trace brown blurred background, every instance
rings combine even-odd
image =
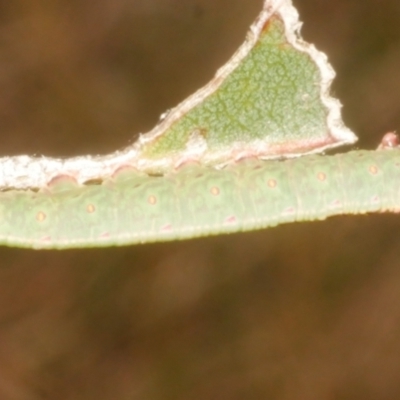
[[[359,217],[336,217],[324,222],[292,224],[264,231],[173,243],[115,248],[41,252],[0,247],[0,400],[81,399],[153,400],[254,399],[304,400],[359,399],[400,399],[400,217],[391,214]],[[160,114],[206,83],[241,43],[250,24],[261,8],[262,0],[0,0],[0,155],[29,154],[60,156],[111,152],[133,142],[136,133],[148,131],[157,121]],[[332,92],[343,101],[345,122],[360,136],[359,147],[374,148],[385,131],[400,128],[400,6],[399,0],[296,0],[304,24],[303,36],[329,55],[338,75]]]

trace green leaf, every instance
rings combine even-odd
[[[150,163],[171,160],[174,166],[188,159],[195,159],[203,164],[218,164],[249,156],[265,158],[287,157],[315,152],[355,141],[355,136],[342,125],[338,112],[339,104],[327,95],[327,89],[333,76],[332,68],[327,64],[325,56],[297,38],[297,27],[290,19],[296,11],[290,7],[282,7],[272,12],[270,2],[266,2],[264,10],[250,31],[246,41],[231,60],[221,69],[210,83],[171,112],[159,127],[142,139],[140,149],[140,156],[146,158]]]
[[[79,157],[67,160],[35,159],[28,157],[7,158],[0,163],[0,187],[31,188],[45,187],[51,180],[59,175],[73,176],[79,183],[95,179],[107,179],[118,169],[127,165],[148,173],[166,173],[188,162],[193,162],[220,167],[246,157],[256,157],[262,159],[285,158],[323,151],[336,146],[354,143],[356,136],[342,124],[339,101],[329,96],[329,90],[334,73],[325,56],[300,38],[298,15],[290,0],[266,0],[262,11],[250,29],[244,43],[227,63],[216,74],[213,80],[165,115],[161,123],[150,132],[141,136],[133,146],[105,157]],[[1,174],[6,168],[7,174]]]

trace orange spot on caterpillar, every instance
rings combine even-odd
[[[396,132],[388,132],[382,137],[381,142],[378,147],[378,150],[382,150],[389,149],[397,147],[399,147],[399,138]]]
[[[230,216],[226,218],[225,221],[227,223],[235,223],[237,222],[237,218],[234,216]]]
[[[214,187],[211,188],[210,191],[212,195],[217,196],[220,194],[220,190],[219,188],[214,186]]]
[[[157,198],[153,195],[152,195],[148,197],[148,203],[152,205],[155,205],[157,202]]]
[[[46,218],[46,214],[44,212],[40,211],[41,212],[38,212],[36,216],[36,220],[39,222],[43,222]]]
[[[368,169],[368,170],[372,175],[376,175],[378,172],[378,167],[375,165],[371,165]]]
[[[88,204],[86,208],[86,209],[88,213],[92,213],[96,210],[94,205],[92,204]]]
[[[325,173],[321,172],[320,171],[317,175],[317,179],[320,181],[325,181],[327,177]]]
[[[274,179],[269,179],[267,183],[267,185],[271,188],[275,188],[277,185],[277,181]]]

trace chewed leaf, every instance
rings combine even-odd
[[[162,174],[170,172],[189,161],[195,161],[202,165],[220,167],[249,156],[265,159],[286,158],[323,151],[330,148],[355,142],[356,136],[343,125],[340,114],[340,102],[328,95],[334,73],[327,61],[326,56],[300,38],[298,15],[290,0],[266,0],[262,12],[251,27],[244,43],[229,61],[216,74],[212,81],[168,113],[158,126],[148,133],[141,136],[134,145],[111,155],[100,157],[85,156],[64,160],[45,158],[37,159],[26,156],[0,159],[0,187],[29,188],[41,188],[58,176],[70,176],[79,183],[110,178],[120,168],[130,166],[139,171]]]
[[[194,159],[203,164],[222,164],[248,156],[254,156],[265,159],[281,157],[290,157],[312,153],[355,141],[356,137],[343,124],[340,117],[340,103],[329,96],[329,88],[334,75],[325,55],[300,39],[298,31],[300,26],[297,13],[288,1],[266,1],[262,12],[251,28],[246,41],[226,65],[219,70],[212,81],[169,113],[163,122],[151,132],[141,138],[137,146],[143,161],[163,169]]]

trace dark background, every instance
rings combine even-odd
[[[336,217],[323,222],[291,224],[263,231],[172,243],[113,248],[42,252],[7,248],[0,248],[0,400],[69,399],[168,400],[239,399],[327,400],[334,399],[400,399],[400,217],[392,214],[356,217]],[[151,130],[160,115],[209,80],[243,40],[248,27],[261,8],[262,0],[0,0],[0,155],[29,154],[63,156],[112,152],[133,142],[136,133]],[[332,92],[342,100],[345,122],[361,137],[357,147],[375,148],[384,132],[400,127],[400,2],[396,0],[296,0],[304,24],[303,36],[328,54],[338,74]]]

